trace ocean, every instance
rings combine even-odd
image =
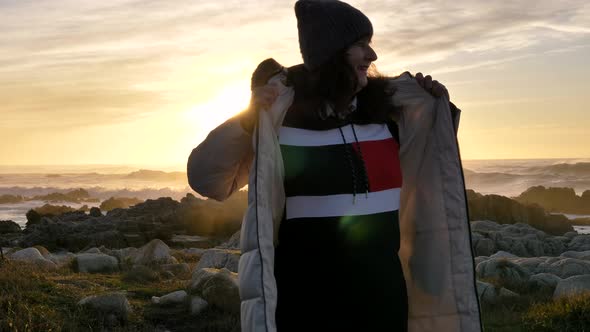
[[[0,166],[0,195],[8,194],[29,197],[57,192],[65,192],[81,188],[87,190],[91,196],[103,200],[113,197],[136,197],[140,199],[153,199],[167,196],[179,200],[189,192],[199,197],[187,184],[186,173],[182,171],[184,166],[173,166],[157,170],[131,165],[57,165],[55,166]],[[511,197],[517,196],[531,186],[560,187],[573,188],[578,195],[590,189],[590,159],[539,159],[485,160],[463,160],[466,187],[482,194],[495,194]],[[41,201],[27,201],[19,203],[0,204],[0,220],[12,220],[23,226],[26,222],[25,214],[29,209],[46,204]],[[97,207],[99,203],[51,203],[79,208],[84,204]],[[575,226],[579,232],[590,233],[590,226]],[[573,215],[565,215],[571,219],[585,216]]]

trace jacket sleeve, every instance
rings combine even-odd
[[[193,150],[188,159],[187,170],[188,181],[191,188],[201,195],[220,201],[227,199],[232,193],[246,185],[248,181],[249,168],[253,158],[252,136],[244,130],[240,124],[240,116],[231,118],[210,132],[206,139]]]
[[[220,201],[227,199],[234,192],[248,183],[249,169],[253,160],[252,135],[254,124],[243,125],[248,122],[243,120],[245,113],[241,113],[222,124],[212,131],[202,143],[193,150],[188,159],[187,168],[188,181],[191,188],[201,195]],[[260,63],[252,74],[251,83],[251,89],[265,85],[271,77],[282,71],[283,67],[271,57]]]
[[[460,119],[461,111],[459,108],[457,108],[455,104],[449,101],[449,104],[451,113],[451,117],[452,119],[455,132],[455,136],[458,132],[459,123]]]

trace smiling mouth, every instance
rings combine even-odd
[[[366,66],[358,66],[357,68],[361,71],[365,72],[368,71],[369,66],[368,65]]]

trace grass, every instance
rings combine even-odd
[[[552,299],[553,289],[539,289],[523,283],[509,289],[521,295],[516,298],[504,299],[494,304],[482,304],[482,318],[485,332],[590,332],[590,294],[569,297],[556,300]],[[506,286],[496,280],[492,279],[480,280],[500,287]]]
[[[232,315],[210,307],[197,317],[190,316],[187,307],[169,308],[163,310],[151,304],[151,297],[163,295],[186,287],[188,280],[179,280],[175,278],[166,280],[158,279],[151,281],[141,279],[125,278],[125,273],[101,274],[84,274],[73,272],[69,267],[52,272],[43,271],[33,266],[13,261],[0,261],[0,331],[102,331],[103,319],[92,312],[78,306],[76,302],[87,296],[124,290],[133,310],[125,325],[116,327],[113,331],[152,331],[161,324],[174,331],[239,331],[239,315]]]
[[[160,324],[174,331],[204,331],[235,332],[239,331],[239,314],[230,314],[211,307],[196,317],[191,316],[186,305],[163,309],[151,304],[151,296],[160,296],[186,287],[188,280],[154,278],[132,278],[126,273],[100,274],[82,274],[74,272],[68,267],[52,272],[44,271],[32,266],[13,261],[0,261],[0,331],[101,331],[104,321],[95,314],[77,306],[78,301],[87,296],[110,292],[125,290],[133,310],[125,325],[116,327],[113,331],[152,331]],[[482,304],[482,314],[483,324],[486,332],[500,332],[563,331],[590,332],[590,295],[578,296],[556,301],[551,300],[552,291],[533,289],[524,284],[512,290],[522,295],[518,298],[503,300],[493,305]],[[494,280],[481,280],[495,284]],[[192,261],[186,257],[182,257],[186,261]]]

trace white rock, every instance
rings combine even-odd
[[[233,272],[237,272],[240,256],[240,250],[222,249],[215,248],[207,250],[202,256],[195,270],[199,270],[205,268],[213,268],[220,269],[225,268]]]
[[[198,315],[208,306],[208,302],[202,298],[198,296],[194,296],[191,298],[190,309],[191,315]]]
[[[561,297],[573,295],[590,292],[590,275],[578,275],[559,281],[553,295],[554,299]]]
[[[78,271],[84,273],[89,273],[114,272],[119,270],[118,262],[115,257],[103,254],[88,254],[84,253],[82,254],[78,254],[76,257],[78,267]]]
[[[179,290],[165,295],[159,298],[158,304],[161,305],[172,305],[184,303],[188,298],[188,296],[187,292],[183,290]]]
[[[173,264],[178,263],[176,259],[170,255],[170,248],[162,241],[158,239],[154,239],[142,247],[140,249],[135,256],[134,260],[134,264],[139,265],[169,264]]]
[[[56,270],[57,266],[54,262],[44,257],[37,248],[32,247],[20,250],[10,255],[8,258],[12,260],[20,261],[37,266],[43,269],[52,270]]]
[[[499,251],[489,257],[492,258],[517,258],[519,257],[511,253],[504,251]]]
[[[132,310],[130,305],[124,293],[111,293],[109,294],[90,296],[83,299],[78,302],[78,305],[83,306],[87,306],[103,314],[113,314],[119,318],[125,320],[127,319],[128,315]]]
[[[530,277],[529,282],[532,285],[538,287],[544,287],[553,288],[553,290],[562,279],[559,277],[549,273],[540,273],[534,275]]]

